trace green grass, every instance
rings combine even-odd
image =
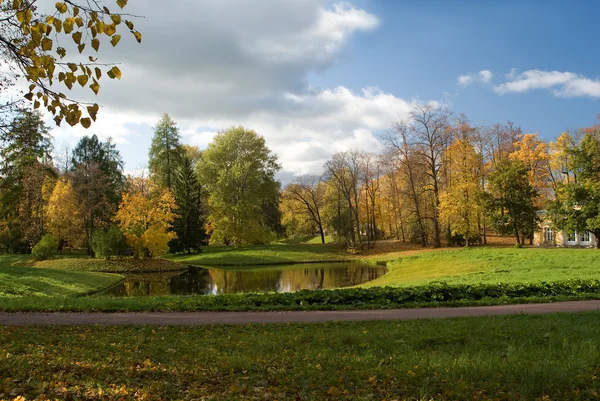
[[[78,258],[68,258],[57,257],[47,260],[36,262],[33,265],[38,268],[47,268],[72,271],[101,272],[128,274],[142,273],[146,272],[150,273],[155,272],[178,271],[187,269],[187,266],[164,259],[144,259],[142,260],[129,258],[104,260],[106,259]]]
[[[600,312],[589,312],[565,315],[519,316],[392,322],[357,322],[310,324],[187,327],[104,326],[0,327],[0,398],[22,396],[31,399],[43,394],[50,398],[71,399],[140,399],[153,400],[176,399],[230,400],[245,399],[272,400],[478,400],[487,399],[510,400],[593,400],[600,390]]]
[[[0,297],[7,297],[53,296],[64,296],[83,295],[89,293],[96,292],[116,284],[122,279],[122,276],[114,274],[81,272],[73,272],[51,269],[43,269],[21,266],[5,266],[0,266]]]
[[[191,255],[170,255],[167,259],[177,262],[200,266],[214,266],[218,267],[254,265],[283,264],[351,260],[351,256],[342,249],[337,248],[332,244],[270,244],[272,245],[249,246],[241,248],[236,248],[224,246],[211,246],[204,248],[202,253]]]
[[[121,274],[108,274],[109,273],[131,274],[132,273],[183,270],[186,266],[162,259],[148,261],[127,259],[119,260],[109,260],[84,258],[79,255],[66,255],[43,261],[34,261],[31,255],[0,255],[0,297],[18,297],[21,301],[16,300],[13,302],[22,302],[22,297],[37,296],[53,297],[76,296],[94,293],[115,285],[124,278]]]
[[[364,284],[360,287],[387,286],[406,286],[423,285],[437,280],[453,284],[537,282],[542,281],[548,282],[572,279],[600,279],[600,251],[593,249],[560,249],[526,248],[522,249],[481,247],[477,248],[426,252],[415,255],[403,257],[388,263],[389,272],[380,278]]]
[[[552,283],[452,285],[433,284],[428,286],[402,288],[392,287],[361,289],[360,288],[317,291],[306,290],[292,293],[253,293],[223,294],[214,296],[194,295],[185,296],[175,295],[116,297],[106,296],[100,293],[92,297],[26,297],[20,298],[0,297],[0,311],[11,312],[25,312],[29,311],[46,312],[157,312],[186,311],[284,311],[380,309],[434,307],[471,306],[529,303],[554,302],[573,300],[600,299],[600,280],[570,280]]]

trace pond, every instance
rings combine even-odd
[[[385,274],[387,270],[386,266],[355,263],[312,263],[281,266],[249,266],[239,270],[227,269],[190,267],[187,271],[166,273],[152,273],[129,276],[120,284],[103,293],[103,295],[120,296],[146,296],[200,294],[219,294],[253,292],[291,292],[307,289],[312,290],[353,286],[378,278]]]

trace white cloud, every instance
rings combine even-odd
[[[499,94],[512,93],[522,93],[537,89],[550,89],[555,96],[566,97],[591,97],[600,98],[600,81],[587,78],[582,75],[570,72],[531,70],[526,71],[518,75],[514,69],[507,75],[508,81],[494,87],[495,92]]]
[[[489,83],[493,77],[493,75],[491,71],[487,70],[483,70],[479,72],[478,75],[481,81],[485,83]]]
[[[366,88],[356,92],[342,86],[321,89],[311,87],[307,81],[309,73],[323,70],[341,61],[348,51],[351,35],[376,29],[380,22],[375,15],[344,2],[331,4],[329,0],[207,0],[201,1],[171,0],[168,13],[154,5],[155,0],[140,0],[129,3],[127,11],[145,17],[136,21],[136,26],[144,35],[140,45],[125,35],[117,48],[103,47],[101,62],[118,61],[124,76],[120,81],[104,80],[98,98],[87,98],[88,94],[77,92],[78,99],[98,101],[103,106],[98,116],[98,122],[88,130],[65,126],[54,130],[58,143],[68,139],[73,143],[82,135],[95,133],[104,138],[111,136],[116,140],[130,169],[142,167],[147,154],[152,127],[165,111],[177,121],[184,142],[205,148],[217,132],[234,125],[242,125],[264,135],[268,145],[279,157],[284,169],[281,175],[287,177],[307,173],[320,173],[327,158],[335,152],[352,148],[376,151],[380,145],[376,137],[379,131],[388,129],[393,121],[408,116],[414,104],[376,88]]]
[[[467,86],[473,83],[478,82],[486,84],[490,82],[493,77],[493,73],[488,70],[482,70],[477,73],[472,73],[459,76],[457,80],[458,84],[462,86]]]
[[[278,155],[283,167],[284,171],[296,175],[321,173],[323,164],[333,153],[353,148],[376,152],[382,146],[375,136],[378,132],[389,128],[392,122],[401,119],[407,119],[415,104],[399,98],[375,88],[365,88],[360,94],[343,87],[319,91],[312,91],[301,94],[283,94],[279,100],[282,107],[271,110],[264,110],[240,119],[233,117],[222,119],[201,119],[183,120],[179,122],[185,140],[190,143],[202,146],[207,145],[217,132],[230,126],[240,124],[265,136],[268,146]]]

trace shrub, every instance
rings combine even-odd
[[[97,257],[102,257],[108,259],[112,256],[117,255],[122,255],[126,247],[126,243],[122,232],[117,226],[112,226],[105,230],[99,229],[94,232],[91,243],[93,251]]]
[[[36,260],[44,260],[56,253],[58,246],[58,242],[52,235],[48,234],[43,236],[41,240],[34,246],[32,250],[32,254]]]

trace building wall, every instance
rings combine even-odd
[[[534,245],[545,247],[579,247],[586,248],[595,247],[597,239],[594,235],[590,233],[590,239],[589,243],[582,243],[580,234],[576,236],[576,240],[572,243],[568,242],[568,233],[554,230],[550,221],[545,220],[540,224],[540,228],[534,235]],[[546,229],[553,229],[553,241],[547,241],[546,234]]]

